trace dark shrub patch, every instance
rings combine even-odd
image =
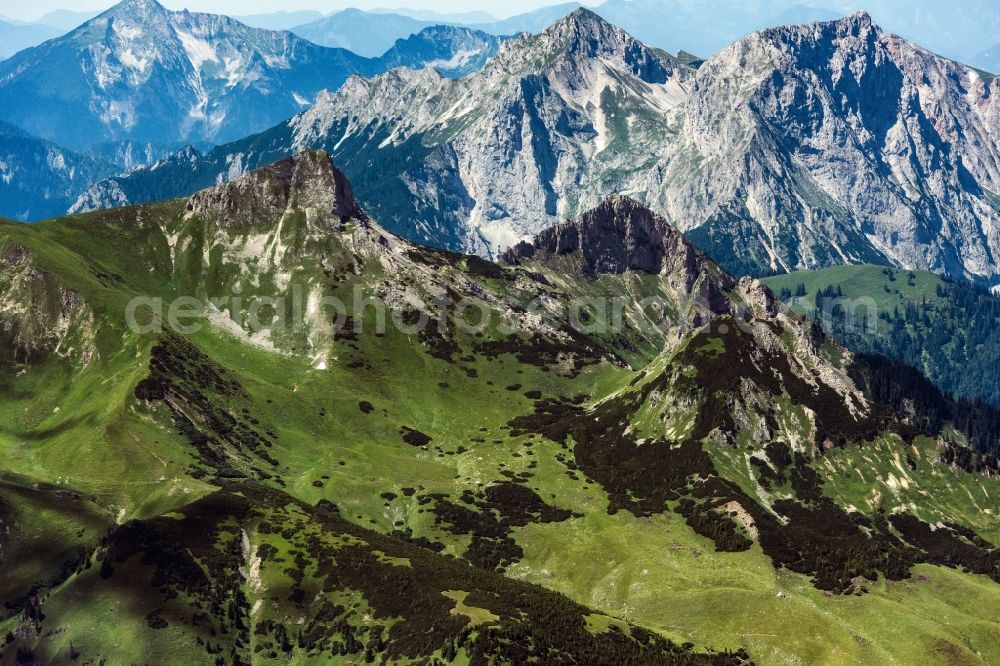
[[[403,439],[407,443],[413,446],[422,447],[427,445],[432,441],[431,437],[419,431],[403,426],[401,431]]]

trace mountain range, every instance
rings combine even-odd
[[[324,16],[321,12],[313,10],[296,10],[294,11],[283,11],[246,15],[234,15],[233,18],[249,26],[271,30],[289,30],[293,28],[319,19]],[[380,52],[372,55],[380,55]]]
[[[859,9],[858,4],[842,0],[771,0],[743,3],[720,3],[697,1],[608,0],[590,8],[648,44],[675,52],[682,49],[706,57],[755,31],[771,27],[834,19]],[[284,11],[233,17],[252,27],[290,31],[323,45],[343,47],[369,57],[377,57],[399,40],[431,25],[465,26],[505,37],[522,32],[536,33],[581,5],[577,2],[552,5],[501,20],[484,12],[437,12],[406,9],[343,9],[326,16],[316,10]],[[928,1],[872,0],[863,6],[883,27],[947,57],[964,62],[989,72],[1000,72],[997,49],[995,5],[987,0],[958,0],[947,5]],[[8,55],[72,29],[97,13],[59,10],[31,22],[8,21]]]
[[[646,46],[587,10],[578,10],[540,34],[509,40],[481,71],[454,81],[427,71],[394,71],[368,79],[354,76],[336,93],[321,95],[311,108],[266,132],[187,158],[97,184],[73,210],[100,208],[104,200],[138,202],[174,197],[310,146],[328,149],[356,183],[359,198],[394,232],[430,245],[491,256],[566,217],[576,216],[612,192],[631,194],[657,210],[733,273],[759,275],[849,263],[877,263],[938,272],[992,286],[1000,282],[998,185],[997,80],[881,31],[865,13],[830,22],[765,30],[736,43],[698,66]]]
[[[397,41],[438,23],[433,21],[421,20],[404,15],[371,13],[356,9],[345,9],[300,25],[290,27],[291,31],[303,38],[320,45],[347,49],[364,56],[377,57],[392,47]]]
[[[462,79],[447,79],[431,71],[395,70],[374,78],[352,77],[339,91],[322,95],[311,109],[262,134],[219,147],[195,159],[168,160],[123,178],[97,184],[74,210],[99,207],[106,191],[119,192],[118,201],[142,202],[177,196],[193,183],[206,184],[281,157],[305,146],[328,149],[354,181],[361,200],[394,232],[433,245],[487,254],[518,242],[573,211],[566,201],[582,199],[578,190],[589,185],[591,203],[621,190],[627,175],[651,167],[670,129],[668,116],[686,97],[685,86],[695,71],[666,54],[649,48],[585,10],[577,11],[537,36],[526,35],[506,42],[484,69]],[[624,125],[607,122],[617,112]]]
[[[427,37],[401,41],[383,59],[365,58],[345,50],[318,46],[288,33],[252,28],[226,16],[168,11],[154,0],[126,0],[65,35],[19,53],[0,65],[0,117],[34,135],[78,151],[100,143],[128,141],[170,143],[180,141],[192,143],[228,141],[264,129],[308,106],[322,89],[336,89],[352,74],[372,75],[397,66],[424,66],[423,55],[451,75],[465,73],[469,62],[496,49],[496,38],[461,28],[439,28],[435,34],[452,33],[451,40],[429,45]]]
[[[589,7],[608,21],[626,30],[649,45],[674,52],[684,50],[707,57],[758,30],[779,26],[833,20],[863,8],[883,27],[947,57],[961,61],[990,72],[1000,72],[996,51],[998,26],[994,4],[986,0],[961,0],[947,4],[927,1],[873,0],[862,5],[847,1],[766,0],[755,2],[723,3],[700,0],[609,0]],[[344,46],[351,43],[363,48],[365,44],[351,41],[359,27],[368,39],[387,48],[393,41],[419,29],[420,23],[459,24],[500,35],[510,36],[522,32],[538,33],[550,24],[579,7],[580,3],[561,3],[501,20],[475,16],[422,14],[403,10],[347,10],[290,29],[299,35],[330,46]]]
[[[178,663],[264,663],[315,660],[716,664],[820,662],[832,652],[853,663],[952,663],[998,652],[996,620],[984,613],[1000,596],[1000,553],[992,507],[998,488],[996,458],[963,446],[963,421],[925,423],[920,401],[898,410],[875,399],[887,376],[877,359],[852,355],[754,279],[732,277],[662,218],[628,197],[615,196],[513,248],[501,263],[416,245],[385,231],[354,199],[351,184],[324,152],[305,152],[177,200],[32,224],[0,223],[0,332],[4,476],[0,484],[1,632],[0,659]],[[203,304],[200,330],[156,329],[156,308],[183,294]],[[273,304],[249,318],[231,295]],[[624,308],[620,322],[600,309],[617,298]],[[900,397],[920,385],[896,381]],[[139,329],[121,319],[131,307]]]

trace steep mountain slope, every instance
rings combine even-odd
[[[223,653],[230,660],[278,661],[285,654],[381,654],[410,661],[432,656],[496,654],[506,662],[531,654],[578,661],[604,653],[641,663],[738,663],[733,657],[700,655],[538,588],[486,572],[517,552],[507,534],[515,525],[566,520],[572,514],[547,505],[516,478],[491,490],[498,523],[484,539],[479,569],[434,554],[442,548],[418,539],[412,544],[357,528],[338,514],[324,483],[303,468],[308,505],[283,492],[283,458],[297,468],[333,443],[350,447],[345,427],[382,453],[341,450],[354,473],[370,464],[409,467],[416,476],[396,474],[390,485],[412,479],[421,492],[440,487],[446,467],[429,454],[419,410],[439,410],[449,399],[428,396],[446,377],[460,391],[486,399],[494,382],[477,379],[476,365],[496,379],[519,371],[498,356],[524,354],[524,375],[570,376],[585,361],[607,367],[612,353],[568,329],[560,318],[511,313],[515,298],[529,302],[535,282],[479,260],[421,249],[387,235],[355,206],[347,183],[323,154],[305,154],[180,202],[87,217],[83,224],[46,223],[32,227],[4,225],[2,317],[5,399],[0,403],[11,429],[0,438],[7,454],[30,430],[56,447],[74,439],[87,449],[67,485],[81,484],[95,493],[72,496],[110,525],[114,516],[142,518],[108,533],[89,525],[71,562],[51,564],[63,575],[21,579],[8,618],[14,642],[3,647],[5,660],[29,648],[43,659],[67,651],[115,662],[153,653],[164,663],[201,663]],[[294,295],[300,288],[310,304],[338,294],[349,301],[361,287],[383,297],[400,323],[449,294],[474,295],[492,311],[514,317],[510,341],[491,328],[486,338],[431,329],[408,337],[393,327],[383,333],[333,328],[312,305],[298,311],[306,318],[252,335],[224,314],[212,315],[212,332],[195,341],[168,331],[148,338],[124,330],[120,318],[132,294],[229,294],[240,285],[243,295]],[[0,486],[13,545],[39,531],[39,541],[60,536],[30,521],[30,501],[56,512],[60,496],[19,483]],[[101,619],[52,640],[42,632],[51,623],[74,625],[96,609],[71,600],[82,593],[143,609],[116,619],[115,632],[127,625],[134,641],[115,645],[103,639]],[[424,377],[431,383],[397,402],[392,416],[365,406],[389,399],[384,390],[406,389],[399,376]],[[116,427],[102,433],[73,420],[99,402]],[[48,436],[38,430],[40,411],[22,411],[28,402],[67,421]],[[325,434],[309,445],[316,409],[331,398],[330,390],[342,395],[326,407],[339,418],[315,422]],[[460,426],[470,433],[504,415],[483,410]],[[35,448],[28,455],[54,470],[70,461]],[[213,495],[211,482],[247,478],[248,486]],[[73,378],[71,395],[42,393],[58,377]],[[346,471],[333,462],[325,475],[333,491]],[[343,383],[351,376],[369,376],[370,394]],[[309,562],[293,556],[304,576],[280,563],[301,547]],[[530,404],[523,395],[506,390],[497,403]],[[287,613],[309,617],[301,640]],[[365,483],[357,487],[359,500],[383,502]],[[83,520],[67,514],[57,523],[73,533]],[[249,353],[257,370],[232,361],[230,354]],[[111,380],[98,399],[84,386]],[[38,590],[45,619],[33,611]],[[113,440],[125,448],[107,458]],[[337,559],[336,575],[329,577],[332,553]],[[163,592],[150,596],[147,579]],[[283,374],[292,384],[270,384]]]
[[[357,184],[360,199],[393,231],[429,244],[490,255],[590,207],[611,193],[628,193],[666,214],[669,220],[735,274],[764,274],[848,263],[877,263],[946,273],[991,285],[1000,282],[997,115],[994,102],[999,82],[879,30],[863,13],[834,22],[767,30],[732,45],[695,70],[641,44],[588,11],[580,9],[539,36],[511,40],[482,71],[459,81],[444,81],[428,73],[393,72],[368,80],[355,77],[295,119],[260,135],[222,147],[178,172],[146,173],[101,186],[83,203],[100,206],[101,190],[118,189],[132,202],[182,195],[187,182],[204,185],[309,146],[330,150]],[[377,168],[378,182],[367,180]]]
[[[669,120],[683,100],[694,70],[659,52],[648,48],[586,10],[579,10],[539,35],[508,40],[482,71],[458,80],[446,80],[429,71],[393,71],[368,80],[353,76],[337,93],[323,95],[310,110],[265,133],[215,149],[205,156],[99,184],[74,210],[87,210],[116,201],[149,201],[190,193],[189,185],[206,186],[220,176],[229,177],[306,147],[321,147],[331,152],[355,183],[361,201],[393,232],[433,245],[488,255],[601,201],[609,193],[628,191],[631,183],[646,176],[675,131]],[[124,194],[109,200],[107,191]]]
[[[682,139],[662,170],[663,189],[653,199],[697,243],[738,272],[782,271],[847,263],[885,263],[973,278],[991,285],[1000,280],[998,264],[997,141],[996,85],[974,70],[936,56],[904,40],[882,33],[864,13],[837,22],[762,31],[724,50],[699,69],[694,92],[686,104]]]
[[[0,216],[21,220],[39,219],[62,214],[93,182],[119,171],[110,164],[65,150],[20,130],[6,123],[0,122]]]
[[[21,573],[1,587],[12,609],[0,620],[5,664],[30,650],[43,662],[72,652],[93,661],[185,663],[347,660],[566,662],[621,663],[858,662],[948,663],[997,653],[998,627],[982,610],[997,604],[996,461],[908,426],[851,380],[852,357],[753,279],[735,280],[689,243],[665,219],[620,196],[512,251],[507,265],[414,245],[383,230],[353,199],[351,186],[324,153],[307,152],[179,200],[0,229],[0,292],[0,458],[11,473],[0,484],[0,517],[13,527],[0,542]],[[49,543],[44,561],[24,559],[24,543]],[[130,310],[144,333],[123,324]],[[159,330],[155,314],[179,324]]]

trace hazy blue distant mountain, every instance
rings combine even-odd
[[[34,144],[27,146],[28,137],[7,132],[6,139],[19,141],[3,168],[18,166],[16,184],[6,183],[5,207],[0,214],[27,220],[65,210],[87,186],[100,179],[166,158],[190,144],[207,151],[216,143],[241,137],[271,126],[307,107],[321,90],[335,90],[352,74],[373,75],[395,67],[433,67],[446,76],[461,76],[478,69],[499,50],[500,39],[488,33],[458,26],[436,26],[398,41],[380,58],[365,58],[344,50],[319,46],[288,33],[252,28],[228,17],[168,11],[152,0],[128,0],[66,35],[20,53],[0,64],[0,118],[30,132]],[[44,164],[57,145],[67,147],[49,170],[28,165]],[[120,204],[124,198],[104,192],[104,204]]]
[[[569,2],[543,7],[537,10],[517,15],[491,23],[477,24],[473,27],[499,35],[512,35],[524,32],[535,34],[539,33],[546,28],[581,6],[580,2]]]
[[[423,67],[433,67],[446,76],[462,76],[481,69],[488,59],[496,55],[502,39],[486,32],[458,26],[437,25],[425,28],[418,33],[397,41],[393,48],[386,52],[380,59],[386,70],[398,67],[408,67],[412,69],[419,69]]]
[[[440,12],[422,9],[400,8],[387,8],[367,10],[374,14],[397,14],[424,21],[431,21],[437,23],[483,24],[496,22],[500,19],[485,11],[453,12]]]
[[[413,68],[433,66],[447,76],[460,76],[480,68],[498,49],[500,40],[487,30],[478,30],[456,25],[429,24],[424,21],[385,11],[367,12],[349,8],[308,25],[298,26],[293,31],[301,37],[325,46],[346,48],[363,55],[377,56],[383,70],[403,66]]]
[[[71,152],[33,136],[9,124],[0,122],[0,217],[23,220],[39,219],[63,213],[93,181],[114,173],[119,170],[110,164]]]
[[[100,11],[74,11],[63,9],[59,9],[48,13],[39,18],[34,24],[50,26],[58,29],[63,32],[67,32],[77,27],[101,13]]]
[[[970,63],[987,71],[995,74],[1000,73],[1000,43],[995,46],[985,50],[970,59]]]
[[[373,57],[380,55],[393,46],[398,39],[404,39],[431,25],[461,25],[499,36],[511,36],[523,32],[537,34],[578,7],[580,3],[572,2],[544,7],[540,9],[501,20],[482,12],[458,14],[447,14],[406,10],[395,12],[388,10],[365,11],[357,9],[349,9],[334,13],[320,20],[293,28],[294,33],[315,43],[326,46],[345,48],[360,54]]]
[[[440,29],[433,35],[389,45],[393,52],[386,59],[362,57],[344,49],[319,46],[289,33],[251,28],[229,17],[167,10],[153,0],[126,0],[70,33],[0,63],[0,118],[43,138],[79,151],[96,144],[127,142],[134,144],[218,143],[242,137],[270,126],[307,107],[321,90],[336,90],[351,74],[374,75],[392,66],[422,67],[426,59],[450,76],[471,71],[497,50],[497,39],[463,28]]]
[[[232,17],[243,23],[252,27],[274,30],[289,30],[300,25],[322,19],[324,15],[320,11],[310,10],[301,10],[297,11],[283,11],[246,15],[237,15]]]
[[[329,47],[343,48],[368,57],[380,56],[393,46],[397,40],[414,34],[435,23],[397,14],[383,13],[371,13],[356,9],[346,9],[309,23],[292,28],[295,34],[314,43]]]
[[[62,32],[54,27],[32,24],[21,24],[0,20],[0,59],[6,59],[23,49],[35,46],[48,39],[58,36]]]

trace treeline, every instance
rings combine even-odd
[[[984,289],[970,285],[945,282],[936,286],[937,299],[922,298],[878,313],[876,321],[869,321],[867,312],[847,313],[839,302],[824,312],[822,318],[830,333],[855,352],[885,355],[917,368],[945,393],[960,399],[977,400],[1000,406],[1000,298]],[[816,293],[817,304],[822,304],[825,297],[836,299],[842,294],[839,287],[831,285]],[[791,298],[791,290],[785,287],[780,294],[785,301]]]
[[[973,465],[978,472],[988,468],[996,469],[1000,450],[1000,408],[978,400],[956,399],[943,392],[915,368],[899,361],[875,354],[857,354],[848,372],[869,399],[888,406],[904,417],[914,427],[931,434],[941,434],[947,425],[951,425],[966,437],[970,446],[989,458]]]

